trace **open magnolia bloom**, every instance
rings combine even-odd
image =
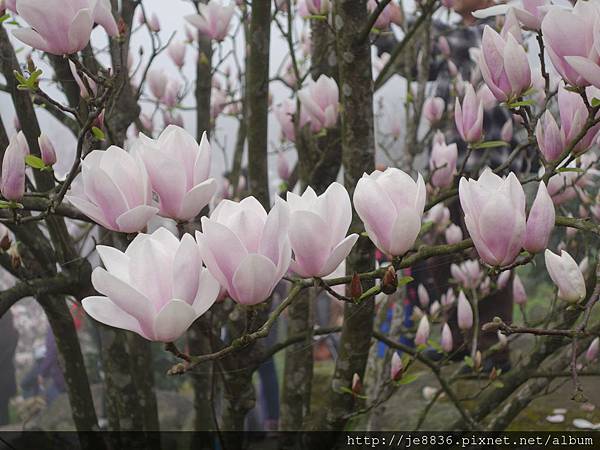
[[[307,188],[301,197],[291,192],[287,192],[287,200],[291,211],[289,237],[294,255],[291,268],[294,272],[303,277],[322,277],[330,275],[348,255],[358,238],[357,234],[346,235],[352,219],[352,211],[349,196],[345,188],[340,184],[334,181],[322,195],[318,196],[311,187]]]
[[[235,302],[246,305],[254,305],[266,300],[288,269],[291,259],[291,250],[288,233],[290,219],[288,205],[282,200],[278,200],[268,215],[262,205],[253,197],[248,197],[238,203],[228,200],[222,200],[209,217],[202,217],[202,232],[196,232],[196,238],[202,258],[209,270]]]
[[[114,248],[106,246],[97,246],[97,250],[106,268],[97,267],[92,274],[92,284],[97,291],[104,295],[87,297],[82,302],[83,307],[88,314],[96,320],[111,326],[132,331],[151,341],[171,342],[179,338],[197,318],[207,311],[215,301],[219,292],[220,285],[204,267],[196,244],[191,235],[187,234],[180,241],[164,227],[151,234],[140,234],[133,240],[124,253]]]
[[[116,36],[118,32],[117,24],[111,12],[111,6],[109,0],[19,0],[16,4],[16,11],[32,28],[20,28],[13,31],[14,36],[24,43],[42,51],[57,55],[73,54],[83,49],[89,42],[94,23],[100,24],[110,36]]]
[[[152,188],[159,198],[160,215],[176,220],[187,221],[198,215],[209,203],[217,188],[215,178],[210,178],[211,146],[204,132],[200,145],[196,141],[186,130],[174,125],[169,125],[156,140],[150,138],[140,133],[140,138],[134,145],[134,149],[140,152],[151,181]]]
[[[152,206],[152,194],[149,179],[143,164],[136,153],[131,154],[116,146],[111,146],[105,151],[95,150],[88,154],[82,162],[82,170],[73,183],[66,198],[83,213],[99,224],[110,230],[131,233],[143,230],[150,219],[156,215],[158,209]]]
[[[558,297],[563,300],[570,303],[575,303],[585,298],[586,294],[586,290],[585,281],[581,269],[571,255],[562,249],[559,256],[547,249],[544,256],[547,270],[552,280],[558,288]]]

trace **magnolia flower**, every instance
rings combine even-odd
[[[2,175],[0,183],[0,191],[5,199],[11,201],[17,201],[21,199],[25,192],[25,169],[26,171],[25,158],[29,152],[23,132],[21,131],[12,136],[9,141],[9,144],[4,153],[2,164]]]
[[[449,287],[446,293],[442,294],[440,299],[442,307],[448,307],[452,305],[456,300],[456,297],[452,288],[450,287]]]
[[[491,266],[504,266],[512,263],[518,255],[525,239],[526,224],[524,191],[517,177],[511,172],[507,178],[503,179],[493,173],[490,169],[486,168],[478,180],[462,178],[459,185],[459,194],[461,206],[465,214],[465,224],[481,259]]]
[[[420,320],[414,340],[416,345],[422,345],[426,344],[430,334],[430,325],[427,316],[424,315]]]
[[[568,145],[575,140],[586,125],[588,117],[588,110],[583,100],[579,94],[569,91],[561,84],[559,87],[557,97],[561,123],[561,136],[565,144]],[[573,151],[576,153],[582,153],[589,149],[597,135],[600,128],[600,123],[589,129],[583,138],[574,146]]]
[[[178,68],[182,68],[185,63],[185,56],[187,47],[184,42],[173,42],[167,47],[167,52],[169,56],[174,63]]]
[[[158,33],[161,29],[160,21],[158,15],[154,11],[146,22],[148,27],[151,32]]]
[[[455,264],[451,264],[450,269],[452,277],[466,289],[470,289],[478,287],[479,284],[483,275],[478,261],[474,260],[468,260],[463,262],[459,265]]]
[[[598,4],[594,2],[576,2],[573,10],[566,10],[557,6],[551,7],[543,20],[541,25],[546,51],[559,75],[573,85],[584,86],[590,83],[586,78],[595,78],[598,64],[600,60],[595,36],[596,22],[598,15]]]
[[[486,25],[483,32],[482,43],[482,49],[479,61],[482,75],[486,83],[498,101],[507,101],[517,98],[531,86],[531,71],[525,50],[517,41],[512,33],[507,33],[506,38],[504,38],[490,27]]]
[[[453,348],[453,339],[451,330],[448,324],[444,323],[441,334],[440,345],[442,349],[445,353],[450,353]]]
[[[540,182],[537,193],[526,223],[525,239],[523,244],[523,248],[531,253],[537,253],[542,251],[547,247],[550,235],[554,227],[555,221],[555,209],[552,200],[544,183]]]
[[[527,295],[523,284],[519,276],[515,275],[513,282],[513,300],[516,304],[520,305],[524,305],[527,301]]]
[[[74,63],[69,59],[69,65],[73,78],[78,86],[80,90],[80,96],[84,99],[88,99],[97,95],[97,86],[93,79],[92,79],[85,74],[83,74],[83,80],[80,75]]]
[[[164,227],[151,234],[138,234],[128,247],[124,253],[114,248],[106,246],[97,246],[96,248],[106,268],[96,268],[92,274],[92,283],[95,289],[105,296],[91,296],[82,300],[83,309],[94,319],[111,326],[132,331],[151,341],[171,342],[179,338],[195,320],[207,311],[215,301],[219,292],[219,284],[203,266],[197,246],[191,235],[187,234],[180,241]]]
[[[428,120],[430,124],[434,124],[439,122],[442,117],[444,112],[445,104],[444,100],[440,97],[428,97],[423,104],[423,114],[427,121]]]
[[[347,190],[340,184],[334,181],[322,195],[318,196],[310,186],[300,197],[292,192],[287,192],[287,200],[290,210],[290,219],[289,238],[294,255],[291,265],[291,270],[303,277],[323,277],[331,274],[348,255],[358,238],[358,234],[352,234],[346,237],[352,218],[352,209]]]
[[[463,237],[463,234],[461,229],[458,225],[452,224],[445,230],[445,238],[447,243],[450,244],[455,244],[462,241]]]
[[[48,0],[41,2],[37,0],[18,0],[16,7],[18,13],[32,28],[20,28],[13,31],[14,36],[25,44],[42,51],[57,55],[73,54],[83,49],[89,42],[94,23],[100,24],[111,37],[119,34],[116,22],[112,14],[109,0]]]
[[[512,272],[510,270],[506,270],[501,272],[498,276],[496,281],[498,290],[499,289],[504,289],[508,283],[510,279],[511,275]]]
[[[586,352],[585,357],[588,362],[595,360],[598,356],[600,348],[600,339],[599,337],[595,337],[590,344]]]
[[[389,2],[377,17],[377,20],[375,21],[374,26],[376,29],[383,30],[389,28],[390,24],[393,23],[400,26],[402,25],[402,12],[398,4],[393,1]],[[375,0],[368,0],[367,7],[370,13],[374,12],[378,6],[378,2]]]
[[[403,371],[403,365],[402,360],[399,354],[395,350],[391,358],[390,371],[390,378],[394,381],[398,381],[402,377]]]
[[[558,158],[565,148],[565,138],[552,114],[549,110],[546,110],[540,119],[538,120],[535,131],[536,139],[540,150],[546,161],[550,162],[555,160]]]
[[[186,20],[208,38],[220,41],[224,40],[228,32],[231,19],[234,13],[234,5],[224,5],[219,1],[215,0],[211,0],[206,4],[198,3],[199,14],[185,16]]]
[[[370,239],[381,251],[394,256],[403,255],[413,246],[420,231],[426,196],[425,182],[419,173],[417,183],[406,173],[396,168],[388,168],[383,172],[376,170],[371,175],[364,174],[357,184],[353,199],[354,206],[365,227]]]
[[[287,181],[290,176],[290,167],[286,156],[284,152],[277,152],[277,173],[279,177],[282,181]]]
[[[199,146],[195,140],[186,130],[174,125],[169,125],[156,140],[149,138],[142,134],[133,146],[140,152],[150,178],[152,188],[159,198],[160,215],[182,221],[190,220],[199,214],[208,204],[216,190],[216,181],[210,177],[211,148],[205,132]]]
[[[558,288],[558,297],[563,300],[570,303],[575,303],[585,298],[586,294],[586,289],[584,277],[579,267],[570,254],[562,250],[560,256],[546,249],[545,254],[545,261],[547,269],[551,279]]]
[[[38,138],[38,144],[40,148],[41,158],[45,165],[50,166],[54,165],[57,161],[56,152],[54,147],[48,136],[42,133]]]
[[[158,209],[152,206],[152,195],[150,182],[144,166],[137,153],[131,154],[116,146],[111,146],[105,151],[95,150],[88,154],[82,162],[82,170],[73,183],[66,198],[78,209],[84,214],[107,229],[128,233],[132,233],[142,230],[151,218],[156,215]]]
[[[339,108],[339,92],[337,84],[333,78],[321,75],[316,82],[310,83],[298,92],[298,97],[311,120],[319,124],[321,128],[330,128],[336,126]]]
[[[454,116],[457,129],[464,142],[473,143],[480,141],[483,136],[483,104],[478,98],[471,84],[466,84],[465,89],[465,94],[462,105],[456,97]]]
[[[429,294],[427,290],[423,284],[419,284],[417,290],[418,297],[420,305],[425,309],[427,308],[430,302],[430,299]]]
[[[460,291],[458,298],[457,314],[458,328],[464,331],[471,329],[473,325],[473,312],[472,308],[463,291]]]
[[[431,186],[443,188],[451,185],[455,175],[458,155],[458,149],[455,143],[448,145],[446,144],[442,133],[438,131],[435,136],[429,161],[429,166],[431,174]]]
[[[325,15],[329,12],[331,7],[330,0],[304,0],[306,11],[309,13],[306,15]]]
[[[209,270],[235,302],[246,305],[254,305],[266,300],[288,269],[291,259],[291,249],[288,233],[290,222],[289,206],[279,198],[268,215],[260,203],[253,197],[247,197],[238,204],[229,200],[222,200],[211,214],[210,218],[202,217],[202,232],[197,232],[196,237],[202,258]]]
[[[296,103],[286,98],[281,104],[276,105],[273,109],[274,114],[281,128],[282,137],[292,142],[295,142],[295,131],[294,116],[296,113]],[[300,115],[299,128],[302,129],[308,122],[310,125],[311,131],[315,133],[321,129],[320,124],[316,121],[311,121],[306,112],[305,108],[300,108]]]
[[[154,97],[158,100],[162,99],[165,94],[166,87],[168,82],[168,78],[164,71],[156,69],[152,69],[148,71],[147,78],[148,85],[151,92]]]

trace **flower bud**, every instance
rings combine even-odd
[[[2,176],[0,184],[0,190],[5,199],[11,201],[18,201],[23,197],[25,190],[25,159],[27,152],[23,145],[24,137],[21,131],[11,137],[9,144],[5,152],[2,165]]]
[[[457,315],[458,325],[461,330],[466,331],[472,328],[473,324],[473,313],[472,308],[463,291],[460,291],[458,299],[458,307]]]
[[[430,325],[427,316],[424,315],[421,319],[418,326],[414,341],[416,345],[422,345],[426,344],[430,334]]]
[[[443,326],[441,334],[441,339],[440,343],[442,350],[446,353],[450,353],[453,348],[453,339],[451,330],[448,324],[446,322]]]
[[[513,282],[513,302],[519,305],[524,305],[527,301],[527,295],[525,289],[519,276],[515,275]]]
[[[391,264],[387,269],[382,280],[381,287],[382,292],[388,295],[392,294],[397,291],[398,281],[396,271]]]
[[[354,373],[352,381],[352,385],[351,388],[354,395],[359,395],[363,392],[363,388],[360,376],[356,373]]]
[[[429,295],[427,290],[424,285],[420,284],[419,283],[417,290],[417,291],[419,302],[423,309],[427,309],[428,306],[430,301]]]
[[[360,298],[363,293],[363,290],[361,280],[359,274],[355,272],[352,277],[351,283],[350,286],[350,297],[356,300]]]
[[[447,243],[450,244],[455,244],[462,241],[463,237],[463,235],[462,231],[460,227],[454,224],[452,224],[446,229],[445,234],[445,238]]]
[[[41,154],[41,158],[45,165],[50,166],[54,165],[57,161],[56,154],[54,147],[48,136],[42,133],[38,138],[38,142],[40,149]]]
[[[552,280],[558,288],[558,297],[563,300],[570,303],[576,303],[585,298],[586,294],[586,287],[582,272],[573,258],[566,251],[562,250],[560,256],[546,249],[545,254],[545,261],[548,272]]]
[[[598,357],[600,342],[600,337],[595,337],[597,338],[594,338],[587,350],[585,355],[586,359],[590,362],[594,360]]]
[[[402,377],[404,370],[402,360],[399,354],[394,350],[391,361],[391,368],[390,366],[391,374],[391,379],[394,381],[399,381]]]

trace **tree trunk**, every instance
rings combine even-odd
[[[254,0],[252,4],[250,29],[248,46],[249,50],[247,73],[246,99],[248,107],[247,116],[248,158],[249,186],[251,194],[257,198],[265,208],[269,208],[270,204],[268,176],[268,160],[267,156],[268,140],[268,105],[269,83],[269,62],[271,0]]]
[[[366,0],[341,0],[336,3],[333,20],[337,38],[337,48],[340,83],[344,183],[351,195],[356,184],[364,172],[371,172],[374,168],[373,103],[373,91],[369,40],[357,42],[357,31],[363,27],[368,18]],[[368,356],[373,324],[374,298],[369,298],[358,304],[345,304],[344,316],[339,353],[333,377],[329,400],[326,407],[327,415],[324,427],[331,430],[342,430],[346,422],[345,415],[352,411],[356,398],[343,390],[351,387],[354,373],[363,378]],[[367,238],[361,236],[347,260],[345,270],[349,274],[374,270],[374,255],[373,246]],[[361,225],[358,216],[354,214],[351,229],[359,229]],[[364,291],[373,285],[373,281],[363,282]]]

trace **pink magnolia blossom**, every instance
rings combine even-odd
[[[464,331],[471,329],[473,325],[473,312],[472,308],[463,291],[460,291],[458,298],[457,314],[458,328]]]
[[[515,274],[513,281],[513,300],[516,304],[520,305],[524,305],[527,301],[527,295],[525,289],[521,280],[519,276]]]
[[[399,354],[395,350],[391,358],[390,373],[390,378],[394,381],[398,381],[402,377],[403,371],[403,365],[402,360]]]
[[[423,284],[419,284],[417,290],[417,291],[419,302],[422,308],[425,309],[429,306],[430,300],[429,294],[426,288]]]
[[[586,294],[586,287],[582,272],[574,259],[566,251],[562,250],[560,256],[546,249],[545,254],[545,261],[547,269],[551,279],[558,288],[558,297],[563,300],[569,303],[576,303],[585,298]]]
[[[25,173],[26,167],[25,162],[25,158],[29,152],[28,146],[26,144],[25,138],[22,131],[14,135],[9,139],[9,144],[4,153],[2,164],[2,175],[0,183],[0,191],[5,199],[11,201],[18,201],[23,197],[25,190]]]
[[[536,126],[535,133],[538,146],[545,160],[549,162],[557,159],[565,148],[565,138],[552,114],[549,110],[546,110],[542,116],[538,121]]]
[[[48,136],[42,133],[38,139],[38,144],[40,148],[41,158],[45,165],[50,166],[56,163],[57,160],[55,148],[54,147]]]
[[[431,174],[430,182],[432,186],[443,188],[450,186],[452,184],[456,170],[456,166],[458,157],[458,149],[455,143],[447,145],[441,132],[437,132],[434,141],[429,161],[429,167]]]
[[[20,28],[13,31],[14,36],[24,43],[42,51],[57,55],[73,54],[81,50],[88,44],[94,23],[100,24],[110,36],[116,36],[118,32],[117,24],[112,14],[109,0],[48,0],[40,2],[39,0],[18,0],[16,7],[18,13],[32,28]]]
[[[284,152],[277,152],[277,173],[279,177],[282,181],[288,181],[290,174],[290,167],[286,156]]]
[[[505,39],[490,27],[486,25],[483,32],[482,43],[482,49],[479,61],[479,65],[484,80],[498,101],[509,101],[517,98],[531,86],[531,71],[525,50],[517,41],[511,32],[507,34]]]
[[[308,13],[308,15],[325,15],[329,13],[331,6],[330,0],[304,0],[306,10]]]
[[[588,85],[590,81],[586,77],[594,78],[600,58],[598,51],[595,29],[599,12],[598,4],[594,2],[577,1],[572,11],[556,6],[551,7],[542,21],[541,28],[544,37],[545,49],[554,67],[561,76],[572,85],[581,86]]]
[[[450,353],[453,348],[453,339],[451,330],[448,324],[444,323],[441,334],[440,345],[442,349],[445,353]]]
[[[75,65],[70,59],[69,62],[69,66],[73,77],[80,90],[80,96],[84,99],[88,99],[97,95],[97,86],[94,80],[87,76],[88,75],[83,74],[83,79],[79,74]]]
[[[135,151],[131,154],[116,146],[111,146],[105,151],[95,150],[88,154],[82,162],[82,170],[73,183],[66,198],[78,209],[84,214],[107,229],[127,233],[132,233],[140,231],[145,228],[149,220],[156,215],[158,209],[152,206],[152,195],[150,182],[147,173],[139,156]]]
[[[381,251],[394,256],[403,255],[413,246],[419,233],[426,199],[426,188],[422,177],[419,173],[417,183],[406,173],[396,168],[388,168],[383,172],[376,170],[371,175],[364,174],[357,184],[353,199],[354,206],[365,227],[370,239]]]
[[[215,301],[219,292],[219,284],[203,266],[197,246],[192,236],[186,233],[180,241],[164,227],[151,234],[138,234],[124,252],[108,246],[97,246],[97,250],[106,268],[96,268],[91,275],[94,288],[104,296],[91,296],[82,300],[83,309],[97,321],[115,327],[132,331],[151,341],[171,342],[179,338],[195,320],[207,311]]]
[[[322,128],[331,128],[335,126],[337,122],[339,107],[339,92],[337,84],[333,78],[321,75],[316,82],[312,82],[298,92],[298,97],[303,107],[312,121],[316,121]]]
[[[296,103],[290,99],[286,99],[280,104],[274,106],[273,111],[276,118],[281,128],[282,137],[291,142],[295,142],[295,133],[294,116],[296,113]],[[318,132],[321,128],[319,121],[311,121],[307,113],[305,108],[300,108],[300,117],[299,128],[301,129],[308,123],[310,123],[310,128],[313,133]]]
[[[566,90],[564,85],[560,85],[558,91],[557,97],[561,123],[561,132],[563,140],[567,146],[573,142],[584,128],[589,114],[586,106],[583,100],[579,94]],[[573,151],[576,153],[582,153],[588,150],[593,143],[600,129],[600,123],[590,129],[580,141],[574,146]]]
[[[464,142],[473,143],[480,141],[483,136],[483,103],[478,99],[473,87],[470,83],[465,85],[465,95],[463,99],[462,105],[456,97],[454,116],[457,129]]]
[[[165,94],[168,78],[166,74],[163,70],[156,69],[152,69],[148,71],[147,77],[147,81],[150,91],[154,97],[158,100],[162,99]]]
[[[540,181],[537,193],[528,217],[526,225],[525,240],[523,244],[523,248],[531,253],[537,253],[546,249],[549,239],[551,233],[554,228],[555,220],[555,209],[552,200],[544,183]]]
[[[483,276],[478,260],[468,260],[463,262],[459,265],[455,264],[451,264],[450,269],[452,277],[466,289],[470,289],[477,288],[479,285]]]
[[[161,26],[160,21],[158,15],[154,12],[153,12],[150,17],[147,21],[147,25],[151,32],[157,33],[161,31]]]
[[[348,255],[358,238],[358,234],[352,234],[346,237],[352,218],[352,209],[347,190],[340,184],[334,181],[322,195],[318,196],[310,186],[301,196],[288,191],[287,200],[290,211],[290,218],[289,237],[294,256],[290,267],[294,272],[303,277],[324,277],[330,275]]]
[[[389,28],[391,23],[398,25],[402,25],[402,12],[398,4],[393,1],[389,2],[378,16],[375,22],[374,27],[380,30],[385,30]],[[371,14],[378,6],[377,0],[368,0],[367,7],[368,10]]]
[[[430,325],[427,316],[424,315],[420,320],[415,336],[414,341],[416,345],[424,345],[426,344],[430,334]]]
[[[210,0],[207,4],[199,3],[199,14],[187,15],[185,19],[207,37],[219,41],[224,40],[228,33],[231,20],[235,10],[233,5],[223,5],[219,0]]]
[[[239,304],[254,305],[266,300],[288,269],[291,259],[291,249],[288,233],[290,222],[289,206],[283,201],[278,199],[268,215],[260,203],[253,197],[247,197],[239,203],[228,200],[222,200],[209,217],[202,217],[202,232],[197,232],[196,237],[202,258],[211,273],[227,291],[230,297]]]
[[[586,352],[585,356],[586,360],[590,362],[595,360],[598,356],[600,348],[600,339],[599,337],[595,337],[590,344]]]
[[[450,244],[455,244],[463,240],[463,234],[461,229],[458,225],[452,224],[446,229],[445,234],[445,238],[447,243]]]
[[[430,124],[435,124],[440,121],[443,115],[444,111],[445,104],[444,100],[440,97],[429,97],[424,101],[423,108],[423,114],[427,121],[428,120]]]
[[[178,68],[182,68],[185,63],[185,56],[187,47],[184,42],[175,42],[177,41],[171,43],[168,47],[167,51],[169,56],[174,63]]]
[[[216,181],[210,177],[211,149],[205,132],[199,146],[195,140],[186,130],[174,125],[169,125],[156,140],[149,138],[142,134],[134,146],[140,152],[151,181],[152,188],[159,198],[160,215],[182,221],[186,221],[196,217],[209,202],[216,190]]]

